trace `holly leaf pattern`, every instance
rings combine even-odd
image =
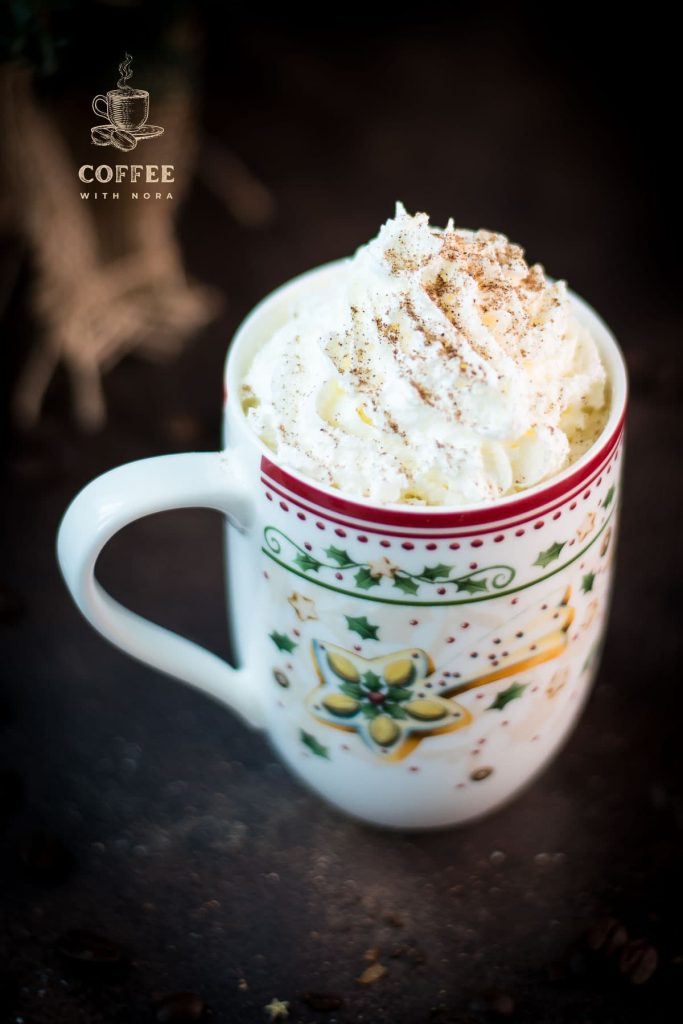
[[[331,546],[325,549],[325,554],[340,567],[347,567],[354,564],[347,552],[334,546]]]
[[[388,702],[384,704],[384,711],[395,719],[407,719],[408,715],[400,705],[400,704]]]
[[[362,567],[355,575],[356,586],[360,589],[367,590],[375,586],[379,586],[380,582],[379,578],[373,577],[367,567]]]
[[[418,591],[418,586],[411,577],[397,574],[394,577],[394,587],[398,588],[404,593],[412,595],[416,594]]]
[[[440,579],[444,579],[448,578],[453,567],[441,563],[432,567],[425,567],[421,575],[425,579],[429,581],[434,581]]]
[[[387,694],[387,702],[399,702],[407,700],[414,695],[412,693],[409,689],[396,686],[391,686]]]
[[[364,717],[368,719],[373,719],[377,717],[380,713],[379,708],[372,704],[363,704],[361,707],[361,712]]]
[[[465,577],[454,581],[458,592],[465,592],[471,595],[481,592],[487,592],[488,587],[486,578],[479,580],[469,577]]]
[[[313,571],[317,572],[322,564],[307,552],[301,552],[294,557],[294,562],[305,572]]]
[[[513,700],[520,698],[527,685],[514,682],[505,690],[499,692],[491,705],[486,710],[502,710]]]
[[[278,649],[291,654],[298,645],[285,634],[274,631],[269,635]]]
[[[614,497],[615,491],[614,484],[609,489],[602,504],[603,508],[607,509],[611,503]]]
[[[587,593],[593,590],[594,583],[596,578],[594,572],[589,572],[582,577],[582,584],[581,584],[583,593]]]
[[[312,753],[319,757],[325,758],[329,760],[329,753],[328,748],[323,745],[311,734],[302,729],[300,729],[299,735],[302,742]]]
[[[552,562],[560,557],[560,555],[566,543],[566,542],[561,543],[557,542],[544,551],[541,551],[533,564],[545,568]]]
[[[364,687],[371,692],[377,692],[382,689],[382,683],[380,677],[375,673],[370,670],[368,670],[361,676]]]
[[[359,684],[345,681],[339,687],[340,691],[346,695],[358,700],[362,699],[363,695],[362,689]]]
[[[378,626],[370,624],[365,616],[359,617],[345,616],[349,630],[355,632],[363,639],[371,639],[378,640]]]

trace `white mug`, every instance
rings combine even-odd
[[[248,426],[240,401],[240,385],[255,349],[291,314],[292,305],[338,274],[340,264],[330,264],[293,279],[261,302],[241,325],[231,345],[226,366],[225,450],[163,456],[121,466],[92,481],[72,502],[59,529],[58,558],[66,583],[82,613],[104,636],[135,657],[211,695],[240,714],[250,726],[265,730],[280,756],[307,785],[344,812],[379,826],[422,828],[461,823],[497,807],[518,792],[547,763],[571,731],[595,677],[607,616],[619,501],[626,391],[625,367],[616,342],[602,320],[579,297],[571,296],[574,313],[591,330],[609,375],[611,412],[598,441],[573,465],[546,482],[495,502],[466,508],[383,506],[344,495],[282,466]],[[216,508],[227,516],[227,579],[236,668],[184,638],[138,616],[114,601],[94,579],[95,560],[108,539],[127,523],[153,512],[192,506]]]

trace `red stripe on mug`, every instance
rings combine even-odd
[[[483,508],[459,511],[441,510],[432,507],[399,509],[365,505],[347,498],[323,492],[312,483],[295,476],[266,457],[261,457],[261,471],[264,476],[263,483],[303,509],[317,515],[324,514],[326,518],[343,526],[353,525],[349,520],[358,520],[364,524],[363,528],[373,532],[381,532],[365,524],[374,523],[381,527],[396,527],[406,529],[452,531],[466,531],[463,536],[492,532],[520,525],[552,512],[594,481],[607,466],[622,435],[624,420],[623,415],[609,438],[585,465],[570,473],[560,482],[552,483],[534,494],[499,500]],[[430,535],[421,531],[419,536],[422,540]],[[339,519],[329,513],[336,513],[347,518]],[[279,488],[287,488],[286,494]]]

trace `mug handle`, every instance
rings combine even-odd
[[[109,115],[107,105],[107,98],[102,94],[97,94],[92,101],[92,109],[98,116],[106,118],[108,121]],[[105,110],[100,110],[97,104],[100,100],[104,103]]]
[[[235,669],[222,659],[191,641],[132,612],[113,599],[95,579],[95,565],[100,552],[113,535],[130,522],[155,512],[188,507],[208,507],[222,512],[241,530],[247,530],[253,521],[254,503],[234,452],[176,454],[140,460],[111,470],[88,484],[71,503],[60,524],[57,540],[57,558],[68,589],[85,618],[106,638],[134,657],[205,692],[228,705],[253,727],[263,727],[263,717],[258,680],[247,667]]]

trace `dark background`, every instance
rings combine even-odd
[[[675,38],[655,7],[642,9],[638,22],[550,4],[532,13],[488,5],[429,7],[411,16],[346,4],[272,16],[256,5],[194,6],[203,130],[229,147],[272,192],[276,217],[259,231],[238,223],[197,180],[182,207],[179,231],[189,271],[224,294],[224,311],[177,359],[161,367],[128,357],[105,378],[109,421],[94,435],[73,425],[65,378],[56,376],[39,427],[19,432],[5,415],[0,766],[1,875],[0,1020],[29,1024],[198,1019],[199,1007],[173,1018],[159,995],[189,989],[211,1006],[216,1022],[268,1020],[263,1007],[274,997],[290,1001],[290,1019],[383,1022],[615,1022],[663,1019],[664,1005],[680,1005],[683,964],[680,887],[682,840],[680,583],[682,499],[679,468],[681,398],[679,169],[672,155],[680,128]],[[632,374],[625,491],[613,613],[604,658],[594,692],[575,733],[555,762],[513,805],[470,827],[422,835],[380,833],[348,821],[305,792],[276,761],[266,742],[207,699],[129,660],[98,637],[79,617],[58,575],[52,547],[59,518],[74,493],[93,476],[133,458],[218,446],[222,362],[234,328],[256,300],[299,271],[354,251],[391,215],[396,198],[440,222],[502,230],[595,306],[620,338]],[[101,578],[120,600],[225,654],[226,648],[219,520],[207,511],[159,516],[127,528],[102,557]],[[154,50],[157,26],[179,6],[124,4],[59,5],[47,33],[66,40],[40,89],[45,100],[75,96],[87,131],[90,100],[126,48],[141,57]],[[39,329],[30,306],[31,261],[8,235],[3,241],[5,397]],[[116,944],[85,967],[66,931],[86,928]],[[369,987],[357,984],[368,948],[377,948],[388,975]],[[345,1001],[340,1009],[321,1013],[301,998],[310,990],[333,992]]]

